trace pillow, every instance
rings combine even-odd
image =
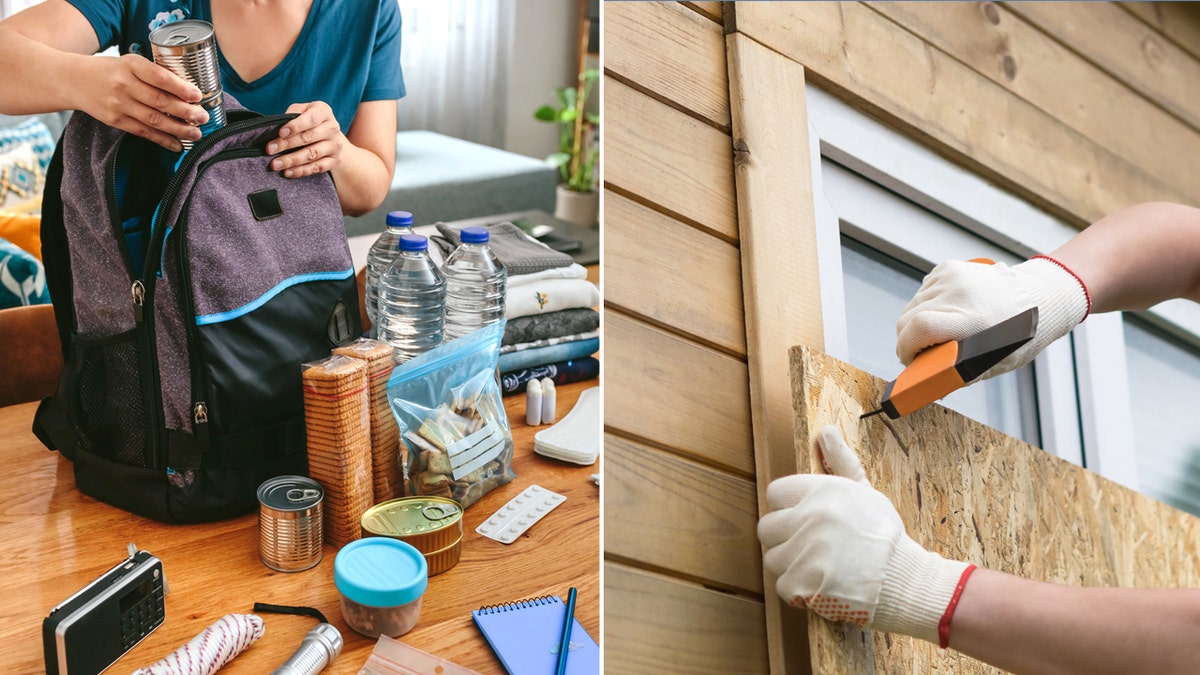
[[[40,261],[32,255],[7,240],[0,239],[0,308],[50,303],[49,291],[46,285],[44,270]]]
[[[31,143],[23,143],[0,153],[0,210],[12,210],[40,196],[44,180],[44,173],[39,164]]]
[[[4,153],[19,145],[29,143],[38,159],[40,170],[44,173],[48,167],[55,148],[55,140],[46,124],[41,119],[31,118],[12,126],[0,127],[0,153]]]
[[[40,216],[6,211],[0,211],[0,239],[5,239],[41,260],[40,241]]]

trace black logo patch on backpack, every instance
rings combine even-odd
[[[292,115],[262,116],[227,104],[228,125],[198,141],[181,157],[76,111],[64,132],[47,175],[42,224],[43,254],[66,364],[58,390],[39,407],[34,430],[46,445],[73,460],[78,489],[100,500],[163,522],[203,522],[241,515],[257,508],[256,488],[263,480],[280,474],[307,474],[300,363],[328,356],[331,343],[345,342],[361,333],[356,284],[337,196],[329,174],[287,180],[270,168],[265,146]]]

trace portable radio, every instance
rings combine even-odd
[[[146,551],[139,551],[131,542],[128,558],[54,608],[44,620],[42,628],[46,675],[97,675],[110,666],[163,622],[166,587],[161,561]]]

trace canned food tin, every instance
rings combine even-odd
[[[260,485],[257,492],[259,502],[260,558],[265,565],[278,571],[295,572],[308,569],[318,564],[322,558],[323,514],[323,488],[314,480],[302,476],[286,475],[269,479]]]
[[[209,121],[200,127],[203,136],[225,125],[225,116],[214,25],[202,20],[181,20],[164,25],[151,32],[149,36],[154,61],[197,87],[201,92],[200,105],[209,113]],[[180,139],[185,148],[191,148],[192,141]]]
[[[369,508],[360,519],[363,536],[381,536],[399,539],[417,548],[426,558],[431,576],[450,569],[458,562],[461,550],[463,509],[456,501],[442,497],[421,496],[400,498],[386,501]]]

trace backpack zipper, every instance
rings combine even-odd
[[[146,322],[146,287],[135,275],[132,257],[127,245],[125,235],[120,220],[120,212],[116,194],[116,179],[118,159],[127,136],[121,135],[117,139],[115,148],[105,169],[104,184],[105,198],[109,216],[109,223],[128,277],[131,281],[130,290],[137,334],[141,388],[146,414],[144,435],[146,442],[143,452],[142,464],[149,468],[159,468],[159,457],[160,431],[162,424],[161,399],[157,394],[158,380],[153,362],[153,325]]]
[[[268,127],[295,117],[295,115],[261,115],[247,111],[235,111],[243,118],[232,122],[227,115],[227,125],[197,140],[191,148],[180,157],[153,214],[142,279],[143,295],[146,308],[134,313],[145,314],[143,323],[148,342],[143,361],[150,361],[154,342],[153,302],[155,281],[160,271],[161,254],[165,247],[165,236],[173,228],[165,228],[159,221],[160,214],[177,198],[185,177],[203,151],[226,136],[262,127]],[[199,400],[203,390],[197,381],[202,374],[198,357],[191,348],[195,341],[194,311],[192,307],[190,271],[181,265],[180,294],[184,306],[183,321],[187,337],[189,365],[192,377],[193,430],[198,452],[202,455],[207,452],[210,441],[208,408],[206,402]],[[149,396],[154,405],[148,405],[157,417],[152,428],[154,467],[158,468],[162,455],[158,432],[164,425],[162,407],[161,389],[155,368],[150,373]],[[185,217],[187,203],[179,211],[181,218]],[[206,168],[215,157],[205,161],[201,168]]]
[[[207,403],[203,400],[207,387],[207,380],[198,346],[200,342],[196,323],[190,266],[187,262],[188,246],[185,234],[188,222],[187,212],[190,206],[191,195],[180,208],[180,216],[173,229],[179,229],[178,261],[185,330],[188,344],[189,368],[191,375],[193,409],[194,413],[193,430],[198,451],[202,456],[209,451],[210,431]],[[262,148],[236,148],[221,152],[205,160],[197,169],[194,182],[198,182],[211,165],[218,162],[243,158],[266,157],[267,153]]]

